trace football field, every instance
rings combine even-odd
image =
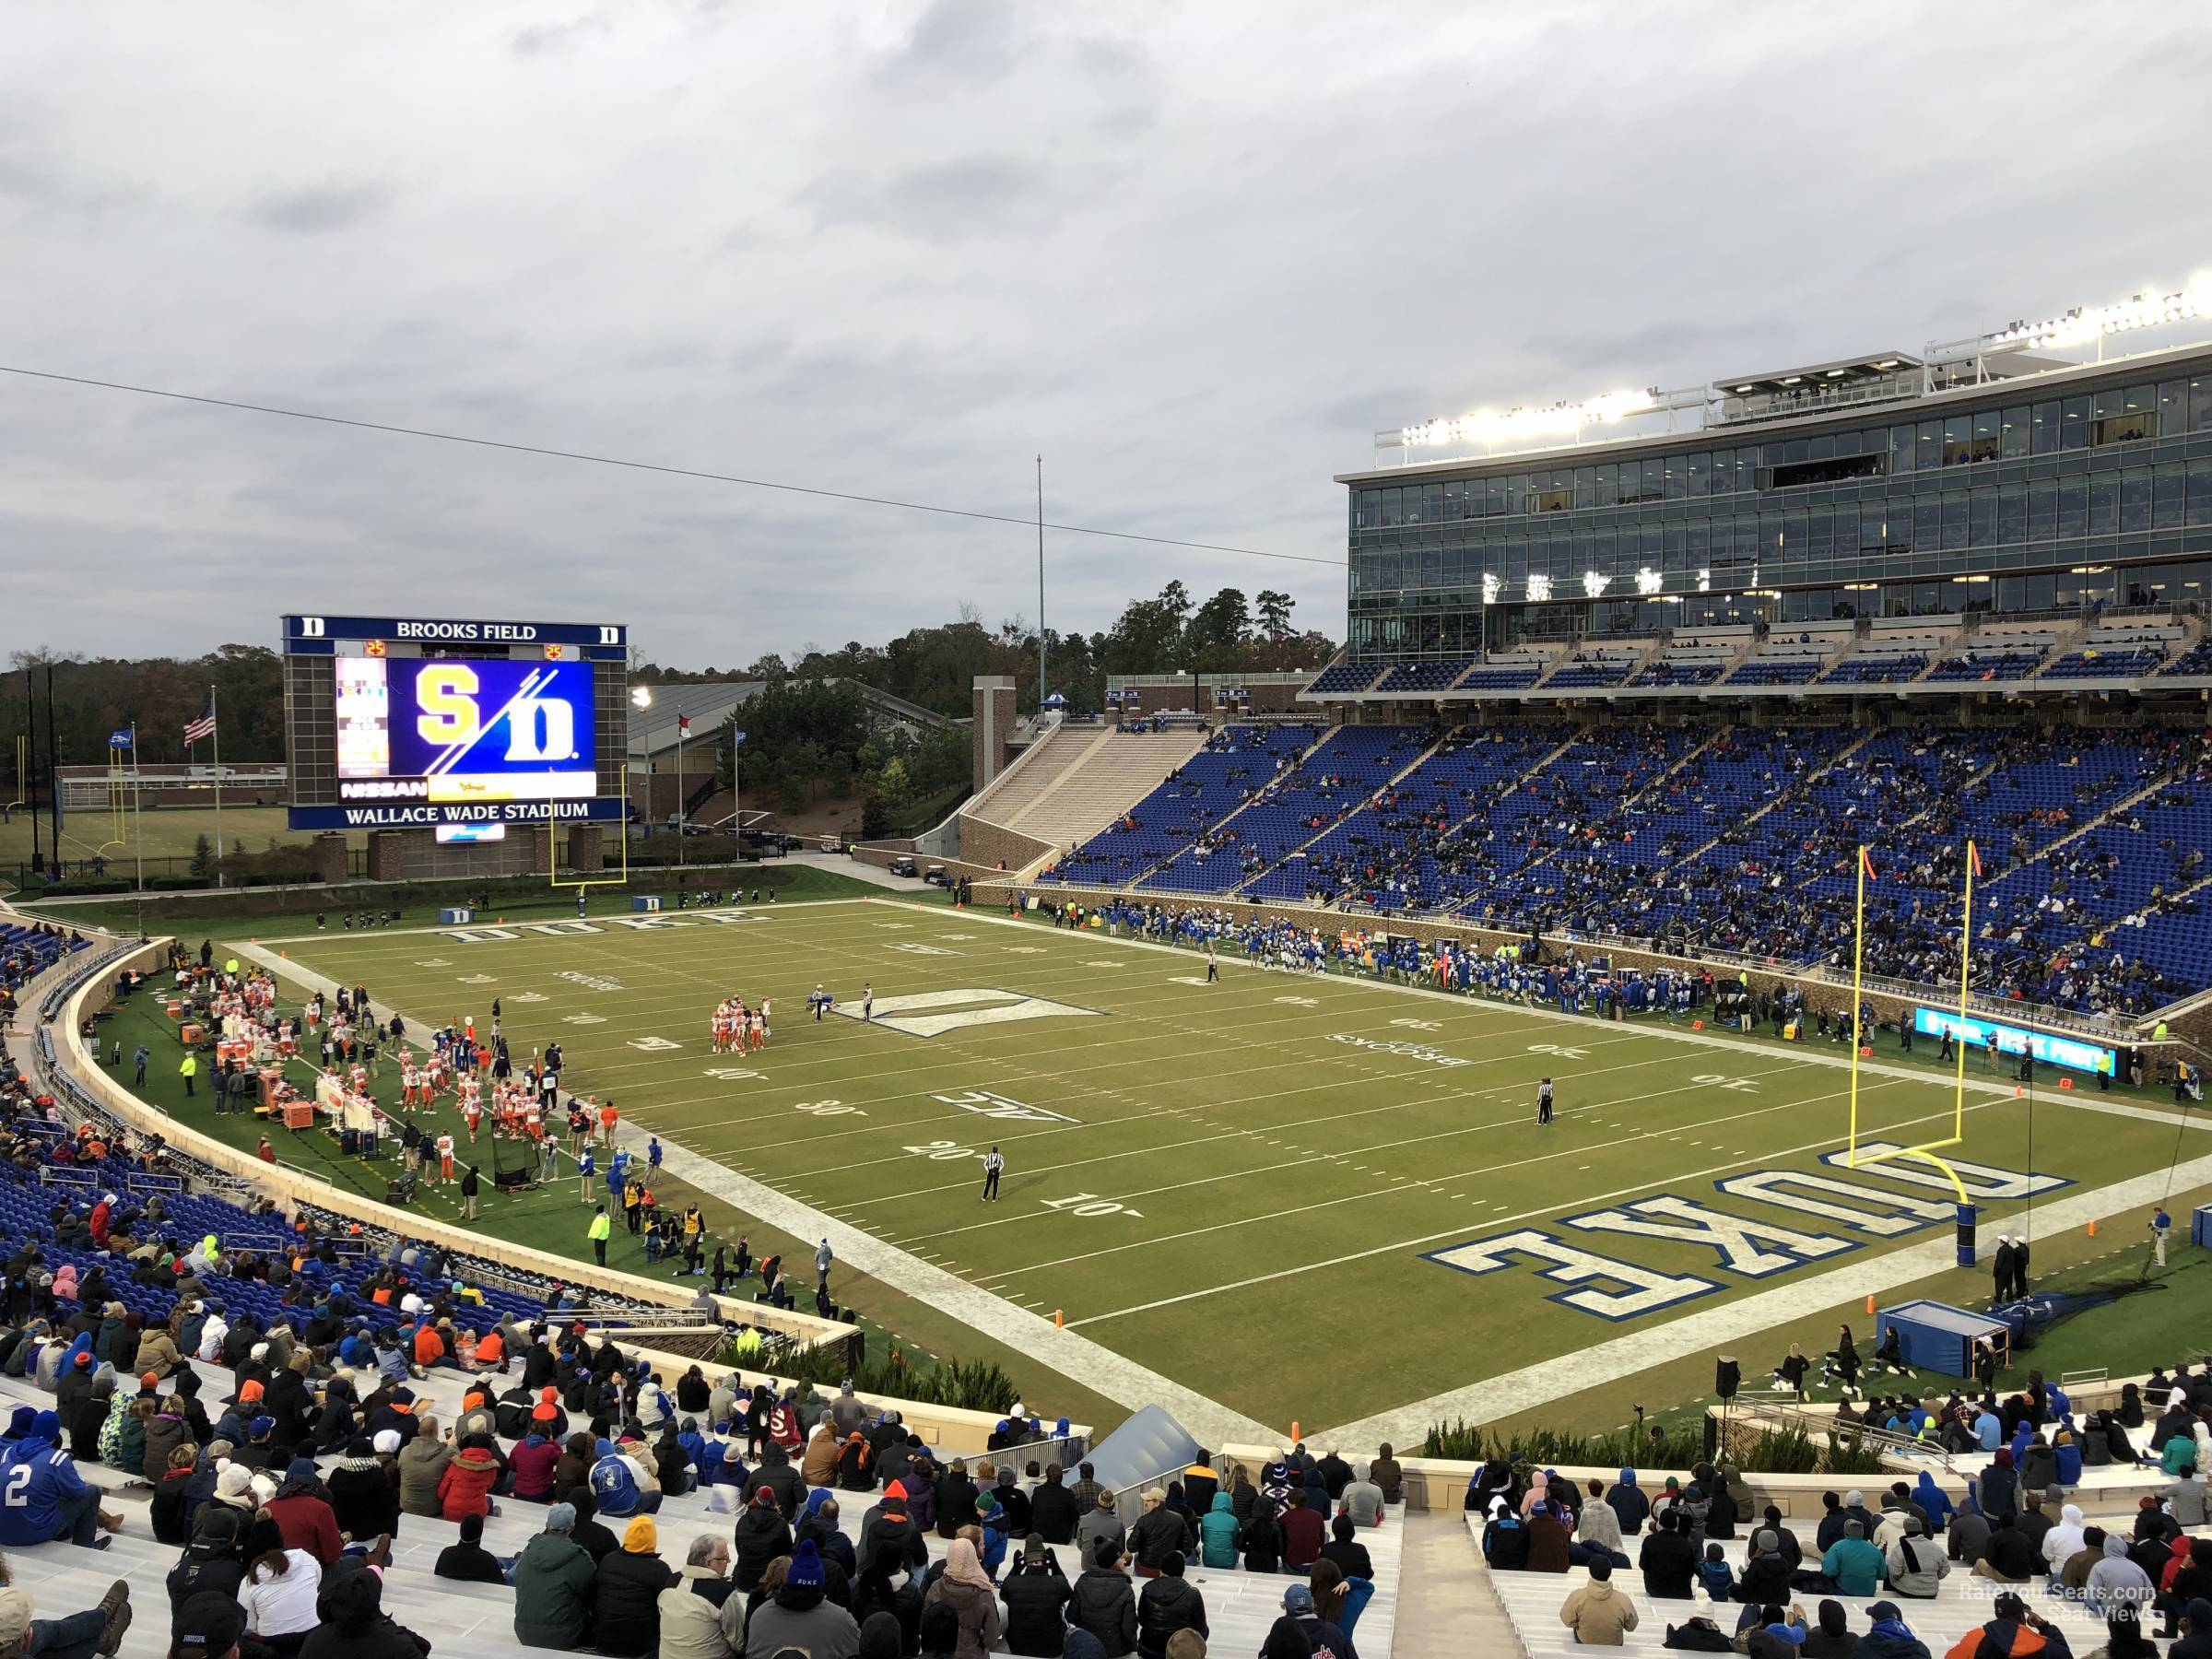
[[[729,1204],[725,1230],[755,1218],[806,1241],[834,1229],[840,1258],[1134,1407],[1171,1384],[1221,1408],[1216,1421],[1350,1426],[1405,1442],[1438,1416],[1524,1413],[1682,1358],[1741,1347],[1748,1376],[1817,1312],[1940,1276],[1951,1259],[1955,1194],[1943,1175],[1906,1162],[1845,1168],[1849,1077],[1844,1052],[1587,1018],[1354,979],[1265,971],[1225,954],[1217,983],[1194,953],[988,912],[886,900],[259,941],[259,959],[367,988],[420,1033],[467,1014],[484,1030],[496,995],[515,1059],[559,1040],[565,1088],[615,1099],[626,1121],[669,1145],[672,1170]],[[2039,1086],[2032,1099],[1971,1063],[1960,1170],[1981,1205],[1984,1240],[2033,1206],[2038,1232],[2157,1197],[2178,1158],[2180,1193],[2212,1177],[2206,1146],[2153,1100]],[[1908,1146],[1948,1135],[1953,1088],[1933,1067],[1884,1060],[1861,1067],[1860,1142]],[[709,1014],[729,994],[773,999],[773,1036],[762,1053],[713,1053]],[[983,1202],[982,1157],[995,1145],[1006,1161],[1000,1201]],[[1556,1080],[1556,1121],[1535,1122],[1538,1078]],[[827,1018],[810,1018],[806,998],[818,982],[838,998]],[[1953,1296],[1987,1295],[1987,1274],[1957,1274]]]

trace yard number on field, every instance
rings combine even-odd
[[[982,1156],[974,1149],[949,1140],[934,1140],[921,1145],[909,1145],[901,1148],[912,1154],[940,1161],[961,1159]]]
[[[1140,1218],[1143,1213],[1115,1201],[1108,1200],[1088,1193],[1080,1193],[1065,1197],[1041,1200],[1046,1207],[1087,1218],[1096,1218],[1122,1214]]]
[[[756,1080],[764,1075],[754,1069],[738,1067],[709,1067],[702,1074],[712,1079],[727,1081]]]
[[[1398,1018],[1389,1021],[1392,1026],[1430,1034],[1438,1033],[1441,1029],[1441,1022],[1411,1018]]]
[[[1587,1058],[1589,1050],[1581,1048],[1550,1043],[1533,1043],[1528,1046],[1528,1053],[1547,1054],[1563,1059],[1577,1060]]]
[[[1689,1079],[1696,1084],[1739,1092],[1756,1092],[1757,1086],[1753,1081],[1746,1078],[1710,1074],[1699,1074]]]
[[[934,1100],[996,1120],[1043,1122],[1076,1124],[1077,1120],[1044,1108],[1029,1105],[989,1091],[964,1091],[958,1093],[935,1094],[930,1097]]]
[[[794,1109],[800,1112],[818,1116],[858,1115],[868,1115],[864,1110],[844,1104],[833,1099],[815,1101],[798,1102]]]

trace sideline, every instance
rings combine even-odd
[[[664,1167],[681,1179],[800,1240],[829,1238],[838,1259],[1127,1407],[1133,1413],[1150,1404],[1162,1405],[1205,1444],[1274,1443],[1278,1432],[1077,1333],[981,1288],[957,1276],[668,1139],[662,1139]],[[335,993],[338,982],[259,945],[239,945],[238,954],[307,989]],[[626,1119],[617,1132],[625,1143],[641,1146],[646,1134]],[[433,1029],[406,1009],[371,1004],[400,1014],[414,1032]]]

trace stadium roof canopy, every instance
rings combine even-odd
[[[1901,372],[1917,372],[1923,366],[1922,359],[1912,353],[1890,350],[1774,371],[1724,377],[1712,382],[1713,390],[1727,397],[1763,394],[1782,395],[1890,378]]]

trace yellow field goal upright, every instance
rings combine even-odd
[[[1866,844],[1857,848],[1852,1018],[1853,1034],[1849,1087],[1849,1123],[1845,1167],[1854,1169],[1877,1162],[1911,1159],[1931,1166],[1950,1182],[1957,1194],[1958,1265],[1971,1267],[1976,1258],[1976,1208],[1961,1176],[1941,1151],[1963,1144],[1965,1040],[1970,1002],[1973,886],[1982,870],[1977,846],[1970,837],[1965,843],[1958,1019],[1953,1043],[1956,1061],[1953,1121],[1948,1135],[1912,1146],[1863,1156],[1860,1150],[1858,1107],[1860,1060],[1871,1053],[1866,1030],[1861,1022],[1865,893],[1869,879],[1879,879]]]
[[[571,872],[564,877],[559,870],[558,831],[560,827],[550,800],[547,805],[547,818],[549,885],[555,888],[575,888],[581,904],[585,890],[593,888],[627,886],[629,878],[628,856],[629,841],[628,817],[628,796],[624,800],[625,817],[615,825],[621,850],[616,874],[587,877]]]

